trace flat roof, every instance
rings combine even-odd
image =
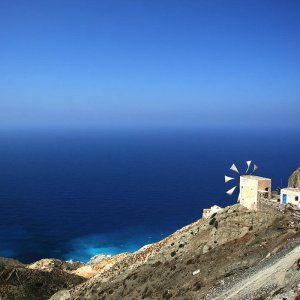
[[[289,191],[300,192],[300,188],[292,188],[288,187],[286,188],[282,188],[281,191],[285,191],[283,190]]]
[[[242,175],[241,177],[254,180],[271,180],[270,178],[260,177],[261,176],[247,175]]]

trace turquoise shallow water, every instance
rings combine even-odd
[[[288,176],[300,163],[299,153],[300,139],[295,138],[295,133],[281,132],[231,131],[219,130],[203,131],[199,130],[187,131],[106,131],[66,132],[0,132],[0,256],[13,257],[25,262],[29,262],[45,257],[80,260],[86,261],[95,254],[115,254],[126,251],[132,252],[145,245],[159,240],[176,230],[200,217],[203,208],[216,204],[222,206],[234,204],[237,194],[230,198],[226,195],[223,177],[232,163],[236,162],[240,168],[245,168],[245,160],[252,159],[260,166],[257,174],[273,178],[273,187],[286,186]]]

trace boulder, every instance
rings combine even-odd
[[[289,178],[288,183],[288,187],[293,188],[300,188],[300,166],[298,169],[293,172],[293,173]]]

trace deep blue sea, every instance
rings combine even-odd
[[[159,240],[185,225],[201,217],[203,208],[216,204],[222,206],[234,204],[238,194],[229,197],[224,192],[232,186],[224,184],[224,174],[234,175],[227,170],[234,161],[241,170],[246,169],[245,160],[253,160],[260,167],[256,174],[273,178],[273,188],[287,185],[287,179],[294,169],[300,166],[300,139],[294,131],[225,130],[144,130],[26,131],[0,131],[0,256],[17,258],[25,263],[48,257],[86,261],[96,253],[114,254],[126,251],[134,251],[142,246]]]

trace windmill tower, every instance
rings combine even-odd
[[[230,177],[225,175],[225,184],[234,180],[237,184],[226,192],[230,196],[232,196],[239,185],[239,192],[238,201],[242,205],[251,210],[258,210],[260,200],[264,199],[268,201],[271,197],[271,179],[252,175],[258,168],[256,164],[252,163],[252,161],[246,161],[247,167],[245,171],[241,174],[234,163],[229,169],[239,177]]]

